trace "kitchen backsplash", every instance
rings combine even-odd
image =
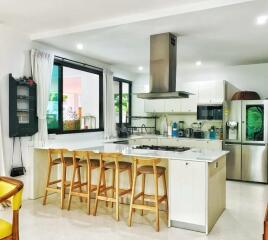
[[[184,128],[191,128],[192,123],[198,121],[196,115],[191,115],[179,114],[177,115],[173,114],[167,115],[169,114],[158,114],[159,118],[157,121],[157,131],[158,129],[161,133],[163,132],[162,125],[163,125],[162,123],[167,116],[168,124],[169,124],[174,121],[178,123],[180,121],[184,121]],[[214,126],[217,128],[222,128],[222,121],[200,121],[203,123],[202,130],[203,131],[207,131],[212,127],[210,126]]]

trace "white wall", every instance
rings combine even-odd
[[[268,89],[266,86],[268,82],[268,63],[261,63],[263,64],[242,65],[217,68],[208,69],[200,67],[199,69],[180,68],[178,65],[177,88],[178,89],[181,83],[187,81],[198,81],[221,80],[226,80],[231,83],[235,86],[242,90],[256,91],[262,98],[268,97]]]
[[[5,167],[6,173],[9,173],[12,156],[12,139],[9,138],[9,121],[8,94],[9,90],[8,79],[8,74],[11,73],[16,77],[20,77],[24,75],[30,75],[29,56],[29,50],[31,47],[31,43],[29,39],[26,35],[14,33],[10,28],[0,24],[0,84],[1,85],[0,92],[0,112],[2,123],[3,135],[4,151]],[[31,138],[23,138],[23,153],[26,166],[27,168],[27,157],[25,158],[28,154],[28,149],[26,146],[25,139],[29,140]],[[19,158],[18,150],[15,154],[17,159]],[[18,147],[18,143],[16,146]]]
[[[0,114],[2,122],[3,135],[5,167],[6,173],[9,174],[12,155],[12,139],[9,138],[9,128],[8,87],[8,74],[11,73],[16,77],[26,76],[30,76],[30,58],[29,51],[31,48],[35,48],[51,52],[59,56],[82,62],[102,68],[111,68],[111,66],[96,60],[70,52],[64,51],[36,42],[31,42],[27,36],[1,24],[0,25],[0,82],[1,86],[0,91]],[[32,180],[33,173],[31,172],[33,160],[32,148],[33,144],[31,137],[22,138],[22,148],[24,161],[27,171],[26,175],[20,178],[25,183],[24,197],[28,198],[31,193],[30,184]],[[97,132],[95,133],[86,133],[50,136],[50,143],[61,143],[67,144],[73,142],[85,143],[90,140],[103,139],[103,132]],[[112,71],[114,71],[115,76],[121,77],[132,80],[133,76],[126,71],[121,71],[118,67]],[[18,150],[15,154],[16,162],[19,162],[19,152]],[[1,174],[4,166],[0,165]],[[16,147],[18,149],[18,141]]]

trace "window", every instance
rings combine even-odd
[[[115,77],[114,80],[114,96],[115,106],[116,122],[119,126],[120,125],[124,124],[129,125],[131,124],[131,100],[132,88],[132,84],[130,81]]]
[[[56,59],[53,67],[52,80],[49,97],[47,115],[48,129],[49,133],[71,133],[78,132],[101,131],[103,130],[103,74],[101,70],[85,65],[69,61]]]

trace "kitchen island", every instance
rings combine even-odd
[[[165,151],[141,149],[134,149],[132,145],[107,143],[96,143],[80,149],[69,148],[69,150],[86,150],[98,152],[120,152],[126,157],[126,161],[131,161],[131,157],[154,157],[161,158],[163,163],[168,168],[169,216],[169,226],[203,232],[208,234],[225,208],[226,190],[226,155],[228,152],[224,151],[200,149],[195,148],[182,152]],[[37,185],[32,188],[37,191],[36,195],[42,197],[42,188],[45,184],[45,180],[47,165],[47,148],[36,148],[34,152],[34,174],[35,178],[33,183]]]

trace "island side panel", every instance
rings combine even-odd
[[[213,162],[208,164],[208,216],[207,233],[209,233],[225,209],[226,207],[226,156],[224,156],[219,159]]]
[[[169,160],[169,182],[170,214],[169,218],[171,227],[175,227],[187,229],[202,232],[206,232],[206,180],[207,176],[206,171],[207,162],[198,162],[183,160]]]
[[[33,183],[32,181],[33,189],[31,199],[36,199],[44,196],[47,179],[48,169],[48,162],[49,164],[48,157],[48,150],[44,149],[34,149],[33,154],[34,154],[33,159]],[[57,174],[53,172],[51,177],[55,178]]]

